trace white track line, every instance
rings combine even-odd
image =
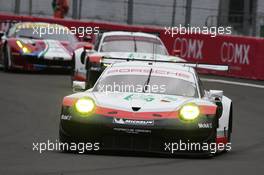
[[[249,83],[238,82],[232,81],[223,80],[219,79],[215,79],[201,78],[202,81],[211,82],[213,82],[227,84],[235,85],[244,86],[257,88],[261,88],[264,89],[264,85],[253,84]]]

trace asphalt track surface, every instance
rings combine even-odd
[[[234,107],[234,111],[232,151],[209,159],[176,157],[174,158],[144,155],[118,154],[106,154],[101,155],[87,154],[78,154],[64,153],[57,151],[48,151],[41,154],[33,149],[32,142],[45,142],[49,140],[55,141],[58,137],[58,131],[60,107],[63,96],[71,93],[70,84],[70,79],[67,74],[47,73],[5,73],[0,71],[0,149],[0,175],[15,175],[20,174],[31,175],[58,175],[119,174],[145,174],[157,175],[166,174],[177,174],[181,175],[188,174],[196,175],[201,174],[213,174],[217,175],[232,174],[263,174],[264,170],[264,105],[263,101],[264,97],[264,89],[218,83],[204,82],[207,89],[223,89],[226,95],[233,99]],[[239,79],[240,82],[247,82],[259,84],[264,84],[264,82],[256,81],[248,81]],[[230,79],[229,80],[234,81],[237,79]]]

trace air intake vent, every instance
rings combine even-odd
[[[132,110],[134,111],[138,111],[142,108],[140,107],[132,107]]]

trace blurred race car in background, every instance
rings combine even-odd
[[[83,42],[79,42],[75,36],[71,32],[68,28],[57,24],[44,23],[24,22],[14,24],[1,38],[0,51],[0,62],[3,66],[5,71],[8,71],[12,69],[35,70],[40,70],[49,67],[71,68],[72,64],[72,56],[74,50],[88,44],[89,43]],[[50,32],[51,28],[53,30]]]
[[[103,58],[109,58],[107,57],[118,58],[127,58],[134,59],[132,58],[155,60],[180,61],[185,61],[177,56],[169,56],[168,52],[166,48],[163,43],[158,36],[151,34],[136,32],[113,31],[111,32],[106,32],[99,35],[94,45],[94,49],[92,51],[90,47],[79,48],[75,51],[74,56],[74,68],[72,72],[72,84],[75,80],[87,82],[86,83],[87,88],[92,87],[95,82],[107,65],[118,61],[109,59],[105,62]]]
[[[81,142],[100,143],[100,150],[115,150],[136,151],[166,153],[172,153],[164,148],[164,143],[178,143],[181,141],[187,143],[192,143],[225,144],[230,142],[232,130],[232,100],[223,95],[223,91],[215,90],[205,90],[194,68],[208,69],[222,71],[228,70],[227,66],[185,63],[166,63],[159,61],[133,61],[133,58],[130,62],[124,62],[114,63],[106,68],[99,78],[94,87],[84,92],[77,93],[64,97],[63,102],[60,119],[60,126],[59,131],[60,141],[64,143]],[[179,150],[187,153],[203,153],[209,155],[223,151],[228,151],[225,146],[222,150],[217,148],[214,153],[210,150]]]

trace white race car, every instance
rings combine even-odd
[[[166,48],[160,38],[154,35],[145,33],[137,32],[126,32],[116,31],[114,32],[106,32],[98,36],[97,40],[94,46],[94,49],[84,47],[76,50],[74,56],[75,60],[72,73],[72,81],[76,80],[81,81],[86,81],[88,86],[86,87],[91,87],[97,79],[106,66],[116,61],[117,60],[108,60],[105,63],[103,60],[104,57],[123,58],[128,58],[132,59],[134,58],[156,60],[179,61],[185,61],[179,57],[173,56],[169,56],[168,52]],[[93,75],[91,77],[91,71],[93,71]]]
[[[223,91],[212,90],[208,91],[204,89],[198,75],[193,67],[223,71],[227,70],[228,66],[184,63],[177,63],[173,62],[169,63],[154,62],[142,61],[121,62],[112,64],[106,68],[92,88],[84,92],[77,93],[64,97],[62,108],[60,126],[60,141],[64,143],[78,142],[97,143],[102,150],[116,150],[139,151],[166,153],[172,154],[177,153],[203,153],[210,155],[222,151],[229,151],[231,148],[230,142],[232,130],[232,100],[223,95]],[[73,84],[83,89],[85,88],[83,84]],[[179,148],[181,144],[185,144],[185,148]]]

